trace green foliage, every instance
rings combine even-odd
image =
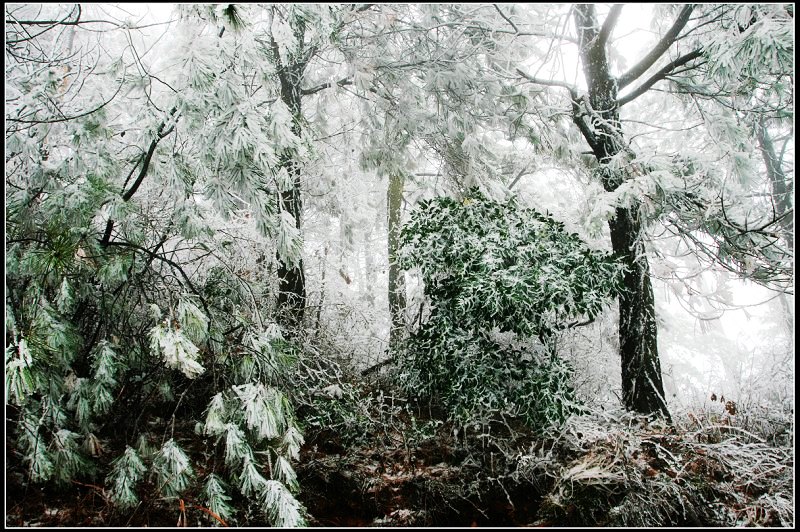
[[[64,42],[46,31],[12,40],[8,48],[23,57],[8,74],[7,126],[6,369],[6,401],[9,406],[10,454],[29,483],[64,483],[98,477],[119,509],[130,510],[140,502],[179,497],[204,501],[225,520],[248,501],[239,493],[244,486],[254,510],[245,517],[258,522],[303,524],[302,509],[293,498],[299,487],[290,461],[298,459],[302,437],[285,391],[289,391],[298,349],[283,339],[269,311],[274,294],[269,292],[276,246],[291,259],[300,257],[300,236],[294,225],[283,230],[270,179],[277,162],[275,152],[301,141],[284,126],[292,119],[287,109],[262,107],[273,95],[262,90],[257,103],[243,88],[242,75],[252,76],[254,65],[268,66],[264,51],[247,38],[243,49],[231,30],[221,42],[217,31],[195,32],[203,21],[239,30],[251,21],[249,7],[219,6],[189,11],[174,37],[175,68],[165,75],[164,84],[175,88],[168,95],[150,86],[153,81],[128,66],[112,32],[103,36],[108,53],[100,57],[85,48],[80,27],[74,32],[75,52],[65,53]],[[255,228],[230,221],[229,214],[242,208],[242,200],[251,208]],[[241,262],[254,259],[247,251],[262,259],[258,274],[242,273]],[[217,231],[223,218],[228,218],[224,238]],[[253,228],[258,240],[239,238]],[[272,481],[286,484],[283,491],[268,487]],[[206,437],[191,430],[200,423]],[[281,139],[266,133],[280,128]]]
[[[119,508],[124,509],[135,507],[139,501],[135,491],[135,486],[142,478],[147,469],[135,449],[126,446],[125,452],[112,462],[112,468],[106,480],[107,484],[111,487],[111,496],[112,500]]]
[[[310,394],[307,405],[301,410],[304,425],[316,431],[331,431],[339,441],[346,445],[350,445],[361,442],[367,438],[375,427],[370,415],[370,409],[375,406],[369,397],[360,389],[350,383],[346,382],[341,384],[333,384],[326,386],[321,386]]]
[[[189,458],[180,446],[172,439],[166,442],[155,456],[153,460],[152,468],[156,476],[156,484],[160,492],[169,497],[175,497],[186,491],[192,479],[193,471]]]
[[[232,507],[228,504],[231,499],[227,494],[225,483],[216,475],[212,473],[208,477],[204,489],[205,503],[210,510],[218,515],[224,520],[229,520],[233,515],[234,511]]]
[[[558,331],[568,326],[568,320],[583,316],[592,320],[620,288],[622,266],[604,252],[589,249],[576,235],[566,232],[562,224],[531,209],[520,208],[514,199],[504,202],[491,201],[473,188],[461,202],[446,197],[421,202],[402,232],[401,265],[407,269],[419,267],[431,305],[429,318],[409,340],[407,356],[401,361],[405,386],[421,398],[440,400],[451,417],[464,421],[497,412],[523,416],[532,426],[540,428],[562,421],[574,406],[569,366],[555,355],[555,342]]]
[[[65,197],[64,178],[53,175],[42,198],[19,188],[9,195],[6,320],[6,402],[13,407],[12,446],[29,482],[62,484],[101,477],[115,506],[129,512],[144,498],[198,498],[224,519],[234,519],[235,490],[249,496],[261,521],[303,523],[303,510],[292,497],[300,489],[290,461],[298,459],[302,438],[289,401],[280,390],[289,386],[297,349],[282,338],[280,328],[263,320],[264,299],[270,296],[259,278],[247,283],[219,264],[187,280],[181,259],[168,262],[148,235],[147,225],[162,223],[146,216],[128,222],[126,234],[113,240],[126,246],[101,246],[90,212],[98,208],[103,194],[98,181],[82,182],[83,197],[95,198],[98,203]],[[216,242],[204,240],[208,233],[200,230],[188,248],[206,252]],[[208,405],[204,431],[212,438],[200,442],[191,430]],[[265,491],[270,480],[286,484],[279,498]],[[162,445],[151,447],[167,427],[175,434]],[[100,455],[126,444],[109,462]],[[260,483],[250,474],[266,475]],[[227,438],[217,438],[223,427]]]

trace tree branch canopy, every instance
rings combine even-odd
[[[637,79],[649,69],[669,48],[674,42],[687,23],[693,10],[693,6],[687,4],[683,8],[672,26],[650,52],[635,65],[618,79],[618,87],[622,88],[628,85]]]

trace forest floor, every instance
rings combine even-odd
[[[628,418],[625,422],[578,417],[559,434],[542,437],[507,427],[480,427],[474,433],[458,436],[445,424],[423,441],[409,442],[398,435],[393,444],[340,447],[330,443],[308,448],[298,469],[303,490],[302,500],[313,517],[312,526],[530,526],[534,527],[595,526],[789,526],[793,525],[793,452],[791,446],[768,444],[764,439],[729,424],[696,420],[692,431]]]
[[[309,525],[319,527],[460,526],[794,526],[793,493],[794,454],[791,429],[772,435],[772,442],[735,425],[735,419],[695,418],[681,428],[630,417],[599,414],[574,417],[559,431],[542,437],[507,423],[456,430],[452,425],[399,418],[358,442],[344,442],[332,431],[309,432],[296,469],[302,490],[298,498],[309,512]],[[208,526],[214,522],[191,499],[172,501],[147,497],[147,485],[140,490],[143,501],[133,512],[119,513],[109,504],[101,482],[75,482],[59,487],[25,487],[21,466],[7,461],[6,526],[177,526],[181,517],[188,526]],[[257,527],[257,522],[238,523]]]

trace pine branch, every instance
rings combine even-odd
[[[577,98],[577,88],[574,86],[566,82],[558,80],[548,80],[535,77],[528,74],[518,67],[516,71],[520,76],[533,83],[546,86],[566,88],[570,93],[573,99]]]
[[[156,138],[152,140],[149,148],[146,154],[139,174],[136,180],[128,191],[123,194],[122,199],[127,202],[136,192],[141,184],[146,174],[148,169],[157,144],[174,130],[174,126],[170,127],[167,131],[163,131],[167,122],[163,122],[158,128]],[[173,117],[177,111],[177,107],[173,107],[168,114]]]
[[[157,131],[156,138],[153,139],[144,157],[141,169],[136,179],[129,190],[123,193],[122,199],[127,202],[137,192],[148,172],[153,155],[159,142],[174,130],[174,125],[164,132],[166,122],[162,122]],[[100,245],[104,247],[110,243],[111,235],[115,221],[110,218],[107,222],[103,237],[100,241]],[[168,115],[173,116],[177,111],[177,107],[173,107]]]

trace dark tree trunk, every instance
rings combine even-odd
[[[279,283],[277,316],[280,323],[288,328],[289,334],[303,323],[307,297],[302,258],[294,265],[287,265],[283,258],[278,256],[278,271]],[[299,137],[302,132],[301,82],[305,65],[301,63],[294,63],[279,69],[279,74],[281,88],[281,99],[292,113],[292,132]],[[301,228],[302,203],[301,194],[301,171],[295,150],[287,150],[282,154],[280,165],[285,168],[292,179],[292,188],[279,193],[281,208],[291,214],[297,228]]]
[[[660,362],[657,344],[657,327],[655,313],[654,297],[644,243],[641,238],[641,224],[638,218],[638,212],[627,209],[617,209],[615,218],[609,222],[613,251],[622,258],[627,268],[623,281],[623,289],[619,299],[619,334],[622,369],[623,401],[626,408],[644,414],[658,413],[670,418],[664,396]]]
[[[654,298],[644,244],[638,206],[628,208],[617,208],[615,218],[609,221],[613,251],[627,266],[622,293],[619,297],[619,334],[622,371],[623,403],[627,409],[644,414],[656,414],[670,418],[665,399],[657,343],[657,326],[655,317]],[[606,47],[607,31],[600,32],[594,5],[576,5],[574,15],[579,38],[581,58],[589,92],[588,99],[576,97],[573,106],[573,119],[587,141],[600,165],[599,176],[606,191],[615,191],[624,180],[624,175],[608,166],[609,161],[628,149],[624,144],[617,103],[617,80],[610,75]]]
[[[400,233],[402,197],[404,182],[403,174],[391,172],[389,176],[389,182],[387,194],[388,224],[388,251],[389,265],[388,294],[391,322],[389,346],[390,353],[395,354],[398,343],[402,338],[405,327],[404,311],[406,306],[403,274],[397,263],[398,242]]]

